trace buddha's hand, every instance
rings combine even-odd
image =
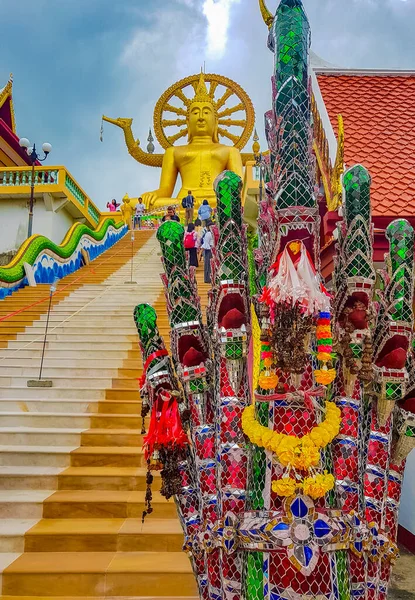
[[[142,199],[146,209],[150,209],[156,201],[158,198],[157,192],[155,191],[151,191],[153,192],[148,192],[141,195]]]

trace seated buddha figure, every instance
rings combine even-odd
[[[181,179],[181,188],[178,194],[176,202],[180,203],[190,189],[195,199],[195,206],[198,207],[206,198],[212,206],[216,206],[216,198],[213,188],[213,184],[216,177],[225,170],[230,170],[242,177],[242,159],[238,149],[220,143],[218,136],[218,122],[217,109],[215,103],[207,90],[203,74],[201,73],[195,96],[189,103],[187,111],[188,144],[169,147],[164,154],[159,188],[153,191],[142,194],[143,201],[147,208],[162,206],[172,204],[172,198],[178,175]]]

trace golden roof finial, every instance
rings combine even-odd
[[[262,17],[264,21],[268,28],[269,29],[271,29],[274,20],[274,16],[272,14],[268,9],[266,5],[265,0],[259,0],[259,5]]]
[[[13,75],[14,74],[10,73],[8,82],[7,82],[5,86],[2,90],[0,90],[1,95],[5,98],[7,95],[11,95],[12,91],[13,81]]]

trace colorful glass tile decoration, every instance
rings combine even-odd
[[[381,309],[374,311],[375,270],[373,264],[369,174],[360,164],[348,170],[344,175],[345,201],[339,224],[335,277],[336,302],[330,307],[318,268],[319,220],[313,194],[314,164],[312,153],[308,65],[309,25],[300,0],[282,0],[270,26],[269,47],[275,52],[272,109],[265,117],[270,156],[263,160],[268,189],[260,205],[257,240],[249,239],[242,221],[241,178],[227,170],[216,179],[218,240],[212,256],[212,282],[206,316],[202,314],[193,268],[187,265],[183,244],[183,228],[177,223],[162,224],[157,235],[162,248],[167,309],[171,328],[171,360],[158,333],[154,309],[140,304],[135,313],[147,377],[141,390],[150,407],[160,384],[182,395],[181,410],[191,444],[175,482],[181,482],[176,497],[184,535],[184,549],[189,553],[202,600],[318,600],[385,599],[392,566],[396,556],[397,519],[406,456],[415,444],[415,416],[401,400],[407,391],[415,389],[412,310],[414,234],[406,221],[393,222],[386,233],[390,244],[389,273],[377,294]],[[308,315],[309,302],[294,311],[289,289],[285,301],[265,302],[283,255],[300,277],[305,269],[322,304]],[[332,352],[330,327],[321,320],[330,314],[340,348],[337,356]],[[300,345],[304,369],[291,369]],[[249,433],[241,422],[245,411],[254,416]],[[385,359],[396,350],[394,357],[395,367]],[[291,352],[292,365],[281,360]],[[318,362],[322,363],[318,378],[314,375]],[[330,414],[338,415],[328,423]]]
[[[314,207],[316,202],[313,191],[313,176],[311,147],[312,140],[308,64],[308,59],[310,40],[310,26],[301,2],[292,7],[289,2],[281,2],[276,14],[270,36],[271,46],[275,54],[275,94],[273,107],[275,128],[276,154],[274,165],[274,189],[278,192],[276,202],[277,210],[295,206]]]

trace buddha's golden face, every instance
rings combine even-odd
[[[216,137],[217,119],[213,108],[211,104],[207,102],[195,102],[191,104],[189,112],[188,121],[189,141],[197,137],[204,137],[209,136],[212,140]]]

